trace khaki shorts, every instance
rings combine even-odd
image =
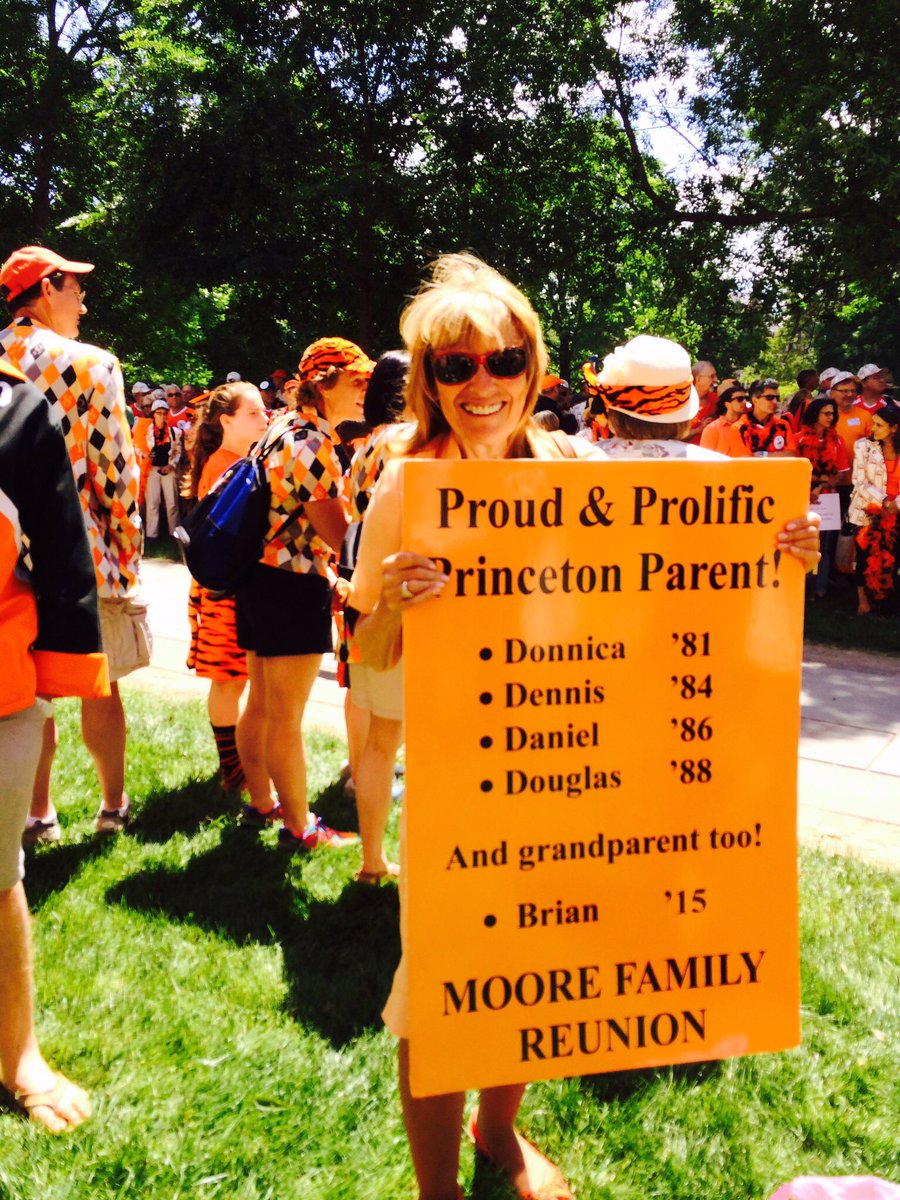
[[[152,638],[147,619],[147,605],[131,599],[111,599],[100,597],[99,607],[102,647],[108,658],[110,682],[114,682],[140,668],[149,665],[152,646]]]
[[[350,686],[353,703],[380,718],[403,721],[404,712],[403,666],[402,660],[394,667],[385,671],[379,671],[363,663],[350,663]]]
[[[0,719],[0,892],[12,889],[24,876],[24,857],[22,853],[22,837],[31,801],[34,779],[40,755],[44,723],[52,714],[52,706],[47,700],[37,699],[31,707]]]

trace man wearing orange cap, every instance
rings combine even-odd
[[[570,411],[572,403],[572,393],[567,381],[559,376],[548,374],[543,377],[538,400],[535,407],[535,412],[548,411],[554,413],[559,419],[559,427],[564,433],[574,436],[578,431],[578,420]]]
[[[0,285],[13,319],[0,333],[0,353],[36,386],[55,411],[64,433],[89,542],[99,595],[102,642],[109,659],[111,694],[108,698],[82,700],[82,734],[98,773],[103,800],[95,822],[98,833],[120,831],[128,821],[129,803],[124,788],[126,730],[124,714],[116,680],[150,660],[145,608],[135,603],[142,538],[137,508],[138,472],[126,415],[124,388],[118,361],[112,354],[76,340],[81,317],[86,313],[81,278],[94,269],[90,263],[67,260],[45,247],[27,246],[13,252],[0,268]],[[52,717],[45,726],[43,748],[36,779],[26,841],[57,840],[60,827],[48,793],[56,737]]]

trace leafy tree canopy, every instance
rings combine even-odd
[[[557,366],[569,377],[584,359],[643,329],[678,337],[696,355],[733,365],[761,360],[769,348],[802,346],[818,362],[894,361],[900,341],[896,312],[900,183],[897,88],[889,64],[894,6],[877,0],[654,0],[636,5],[604,0],[500,0],[488,10],[464,0],[442,0],[416,13],[389,0],[323,0],[320,4],[217,0],[201,5],[179,0],[8,0],[0,58],[0,213],[8,247],[38,239],[99,264],[90,288],[91,336],[114,345],[134,373],[221,378],[232,367],[260,378],[277,364],[291,366],[308,340],[327,332],[354,337],[374,353],[396,344],[398,313],[428,260],[444,250],[471,247],[526,288],[543,316]],[[685,147],[685,163],[664,169],[644,141],[648,124],[670,125]]]

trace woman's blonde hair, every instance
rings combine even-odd
[[[523,418],[512,439],[510,457],[528,453],[524,435],[539,394],[539,384],[547,370],[547,354],[538,317],[526,296],[513,284],[470,252],[441,256],[433,265],[431,275],[401,315],[400,331],[411,358],[406,394],[408,407],[415,413],[417,426],[407,451],[414,454],[450,429],[441,410],[430,360],[430,353],[476,336],[502,347],[508,336],[508,324],[513,323],[527,351],[527,392]]]

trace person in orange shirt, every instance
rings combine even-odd
[[[715,419],[703,429],[700,440],[701,447],[726,454],[730,457],[749,457],[749,451],[744,444],[740,431],[747,419],[748,392],[742,385],[736,384],[722,391],[717,403]]]
[[[135,406],[136,419],[132,431],[132,440],[140,472],[138,498],[139,507],[144,509],[146,497],[146,487],[151,465],[150,450],[148,438],[149,431],[152,424],[151,407],[156,393],[148,390],[140,396],[141,404]]]

